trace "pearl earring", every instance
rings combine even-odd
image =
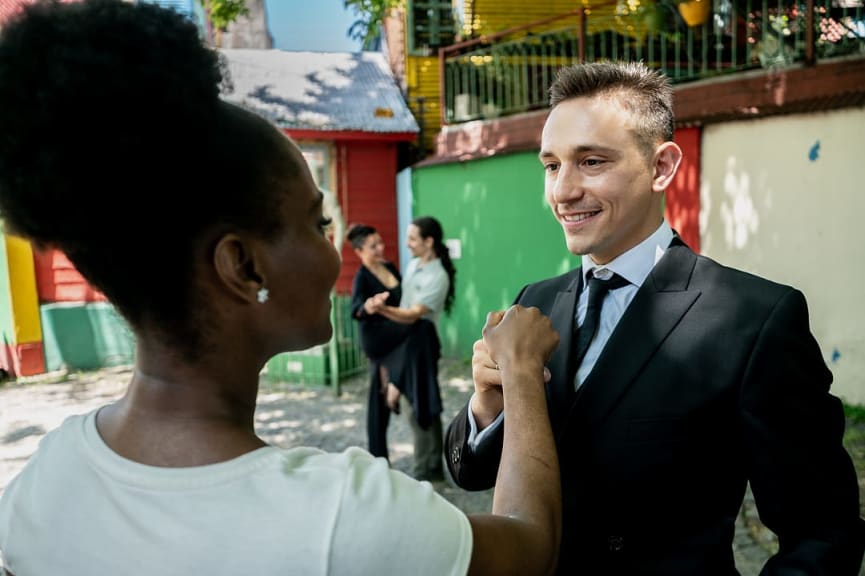
[[[257,298],[258,302],[263,304],[267,302],[269,298],[269,290],[263,287],[257,292]]]

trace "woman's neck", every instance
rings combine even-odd
[[[148,465],[172,467],[196,466],[226,461],[266,445],[255,433],[254,418],[259,374],[254,370],[236,368],[244,363],[239,357],[223,356],[232,360],[187,362],[175,354],[160,353],[139,344],[136,367],[126,395],[117,402],[100,410],[97,419],[97,429],[108,446],[121,456]]]
[[[152,417],[161,421],[174,419],[178,420],[217,423],[234,428],[240,428],[252,432],[254,428],[254,416],[257,393],[257,379],[243,383],[241,379],[197,369],[185,370],[152,368],[137,366],[124,399],[130,410],[142,417]]]
[[[371,270],[381,270],[386,268],[384,260],[371,260],[362,262],[365,267]]]
[[[430,249],[429,251],[419,257],[422,263],[428,263],[433,261],[437,259],[437,255],[433,249]]]

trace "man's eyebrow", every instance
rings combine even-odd
[[[618,154],[617,149],[595,144],[586,144],[584,145],[580,145],[569,148],[570,154],[577,155],[592,152],[598,152],[610,154]],[[551,157],[557,156],[548,150],[541,150],[538,157],[542,160]]]

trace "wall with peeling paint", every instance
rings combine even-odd
[[[712,125],[703,128],[700,225],[702,253],[722,263],[800,288],[808,299],[812,329],[835,376],[834,393],[851,402],[865,404],[865,221],[865,186],[862,181],[865,162],[865,108],[856,108],[827,112]]]

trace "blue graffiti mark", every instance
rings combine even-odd
[[[837,348],[833,350],[833,352],[831,358],[832,364],[837,363],[841,356],[841,355]]]
[[[809,160],[813,162],[817,160],[819,156],[820,142],[818,139],[815,144],[810,148],[809,153]]]

